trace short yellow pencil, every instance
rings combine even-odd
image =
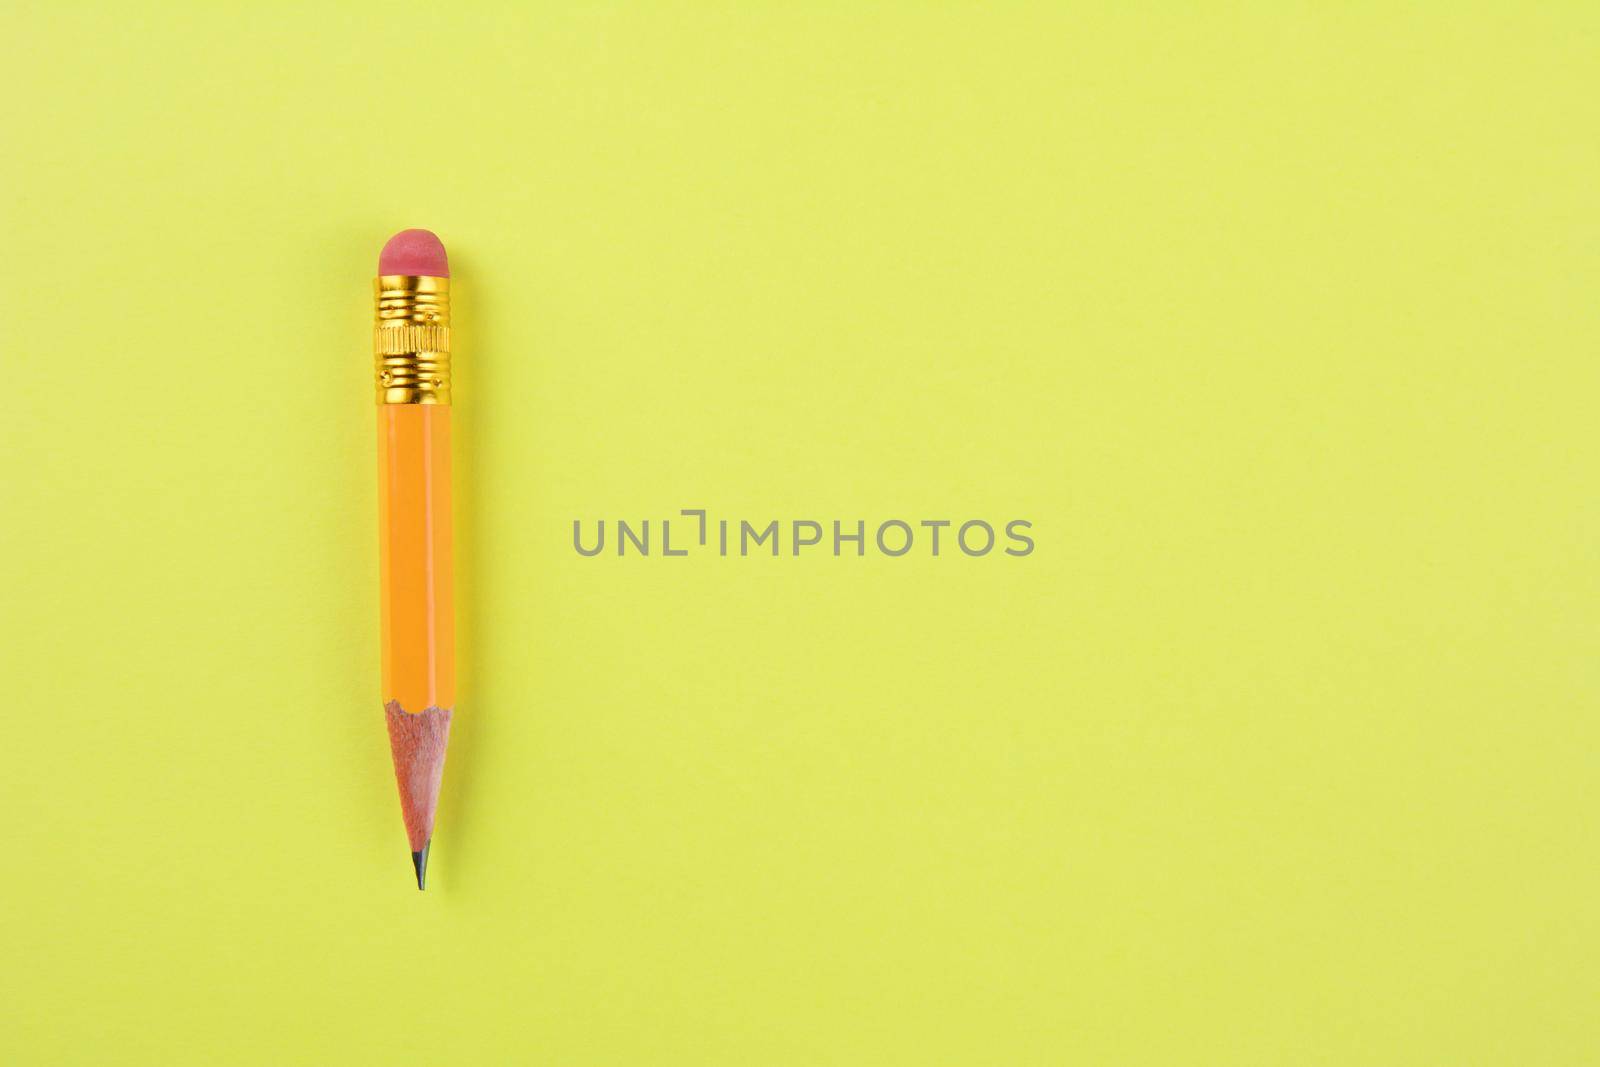
[[[391,239],[380,254],[375,332],[380,488],[380,562],[382,637],[382,694],[401,806],[419,889],[423,889],[455,698],[451,453],[449,271],[443,244],[428,230],[406,230]]]

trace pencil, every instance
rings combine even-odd
[[[380,254],[376,293],[375,349],[377,380],[380,498],[380,562],[382,641],[382,696],[400,802],[418,889],[423,890],[455,698],[452,532],[449,267],[440,239],[427,230],[404,230],[389,240]]]

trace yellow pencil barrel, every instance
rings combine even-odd
[[[376,280],[375,363],[378,407],[382,695],[403,814],[420,889],[423,881],[454,704],[456,685],[452,508],[449,278],[432,276],[382,275]]]

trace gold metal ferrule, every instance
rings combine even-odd
[[[377,384],[378,404],[451,404],[449,279],[440,277],[384,275],[374,281],[377,304],[374,338]]]

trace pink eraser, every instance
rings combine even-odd
[[[380,254],[378,274],[385,275],[450,277],[445,247],[436,235],[426,229],[407,229],[395,234],[384,246]]]

